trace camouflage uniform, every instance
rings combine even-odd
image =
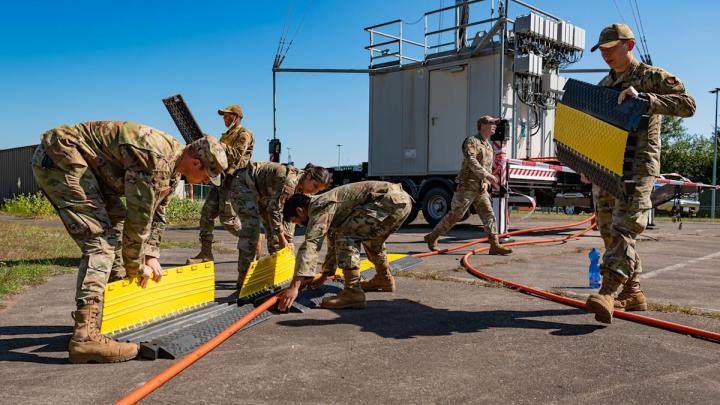
[[[231,202],[241,224],[238,242],[238,262],[239,282],[243,279],[250,264],[255,258],[260,232],[260,222],[261,220],[266,232],[267,249],[270,254],[280,250],[280,233],[291,243],[294,232],[294,224],[282,221],[282,211],[284,203],[291,195],[301,192],[299,188],[299,180],[303,172],[297,168],[273,162],[261,161],[263,162],[251,162],[243,172],[235,176],[229,192]]]
[[[436,226],[431,234],[439,236],[444,234],[457,223],[461,220],[472,204],[483,222],[485,233],[495,235],[497,231],[494,214],[492,208],[489,191],[482,191],[483,183],[489,184],[485,179],[492,174],[493,150],[492,145],[478,135],[466,138],[462,146],[463,159],[459,175],[457,179],[458,185],[453,197],[450,210]]]
[[[77,283],[76,300],[78,305],[87,305],[101,300],[111,270],[119,265],[119,239],[122,234],[122,261],[129,277],[142,275],[145,256],[159,257],[159,246],[165,226],[165,208],[180,177],[175,168],[183,152],[183,146],[169,135],[155,129],[131,122],[99,121],[59,127],[44,133],[32,159],[33,171],[38,184],[55,208],[69,233],[81,249],[82,254]],[[121,195],[126,197],[127,211],[120,199]]]
[[[627,71],[617,74],[612,70],[598,85],[623,90],[631,86],[650,102],[648,113],[650,115],[647,129],[639,133],[639,145],[634,165],[634,181],[636,185],[633,195],[625,201],[619,201],[597,186],[593,185],[598,227],[606,248],[601,269],[602,274],[611,272],[624,280],[642,271],[639,257],[635,248],[635,239],[647,226],[649,211],[652,207],[650,197],[656,177],[660,174],[660,132],[662,115],[688,117],[693,115],[696,108],[694,99],[689,95],[681,81],[671,74],[660,68],[647,65],[633,59]]]
[[[239,236],[240,224],[236,216],[231,203],[228,198],[228,193],[232,183],[233,174],[245,168],[251,159],[254,143],[254,138],[251,131],[237,124],[223,133],[220,139],[221,143],[235,149],[236,160],[226,171],[227,175],[221,187],[211,187],[201,210],[200,227],[200,243],[212,244],[215,218],[219,216],[221,222],[225,229],[235,236]]]
[[[328,249],[322,268],[323,273],[334,274],[338,267],[344,270],[357,270],[360,265],[360,244],[364,247],[370,261],[377,266],[388,266],[385,243],[386,239],[400,227],[409,214],[413,203],[412,199],[402,188],[400,184],[377,181],[365,181],[337,187],[321,195],[313,197],[308,207],[309,220],[306,231],[305,240],[298,252],[296,259],[295,276],[309,277],[315,275],[315,269],[321,244],[326,235],[328,239]]]

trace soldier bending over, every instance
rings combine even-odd
[[[328,246],[319,283],[334,275],[338,267],[342,269],[345,287],[338,295],[323,299],[321,307],[331,309],[354,308],[361,309],[367,307],[363,289],[372,290],[394,291],[395,285],[386,253],[385,242],[390,235],[399,229],[411,211],[413,201],[400,185],[381,181],[365,181],[341,186],[315,197],[298,194],[291,197],[285,204],[283,211],[284,219],[306,227],[305,240],[297,253],[294,277],[289,287],[281,293],[278,306],[281,311],[287,310],[294,301],[303,282],[314,277],[321,242],[327,236]],[[370,261],[375,265],[376,275],[370,281],[360,283],[360,248],[362,244]]]

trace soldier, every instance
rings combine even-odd
[[[268,253],[271,254],[289,245],[294,234],[294,224],[288,221],[283,221],[282,215],[283,205],[288,198],[296,193],[315,194],[324,190],[330,185],[331,175],[325,168],[308,164],[304,170],[274,162],[261,161],[263,162],[251,162],[241,175],[236,176],[231,186],[230,193],[232,203],[241,223],[238,242],[238,289],[241,289],[244,278],[251,263],[255,259],[260,232],[260,219],[265,229]]]
[[[73,363],[126,361],[136,356],[138,349],[137,344],[117,342],[99,333],[97,322],[98,308],[114,262],[115,251],[120,242],[116,225],[124,220],[122,235],[122,259],[128,276],[137,279],[144,289],[150,277],[159,282],[163,274],[159,261],[159,246],[165,226],[165,209],[182,174],[191,183],[212,182],[219,185],[221,172],[227,167],[227,156],[221,145],[213,137],[206,137],[184,147],[171,136],[155,129],[135,123],[116,121],[99,121],[59,127],[44,133],[32,159],[32,168],[38,184],[55,208],[70,235],[80,247],[82,257],[79,268],[76,295],[77,310],[72,314],[75,322],[73,335],[69,343],[69,361]],[[125,196],[127,208],[122,207],[120,196]]]
[[[639,97],[649,102],[649,120],[647,129],[639,133],[639,146],[633,167],[635,190],[627,200],[617,200],[594,184],[593,191],[596,200],[597,223],[606,248],[601,265],[602,283],[599,292],[590,296],[586,304],[589,311],[595,313],[596,321],[611,323],[614,308],[629,310],[643,310],[647,308],[646,298],[640,287],[641,263],[635,248],[636,237],[646,229],[651,203],[650,197],[656,177],[660,174],[660,131],[662,115],[689,117],[694,114],[696,107],[694,99],[689,95],[681,81],[675,76],[660,68],[641,63],[633,57],[634,35],[626,24],[611,24],[602,30],[598,42],[590,51],[600,48],[602,57],[611,70],[599,85],[621,90],[618,100],[618,105],[629,97]],[[615,301],[613,295],[621,285],[625,286]]]
[[[237,105],[231,105],[226,108],[218,110],[218,114],[222,115],[227,131],[221,135],[220,142],[235,149],[240,156],[236,164],[228,168],[225,179],[220,187],[211,187],[201,210],[200,227],[200,234],[201,250],[199,254],[192,258],[187,259],[187,264],[192,264],[213,261],[212,246],[215,217],[220,217],[220,221],[226,230],[235,236],[239,236],[240,230],[240,223],[228,198],[228,194],[234,174],[240,175],[251,159],[254,143],[254,138],[252,132],[240,124],[243,117],[243,110]]]
[[[303,282],[313,277],[321,243],[327,234],[328,246],[319,283],[334,275],[338,267],[342,268],[345,288],[336,296],[323,299],[321,307],[331,309],[353,308],[361,309],[366,307],[365,295],[360,283],[360,245],[364,248],[369,260],[375,265],[376,275],[367,283],[372,287],[393,291],[395,284],[387,258],[385,240],[400,227],[411,211],[413,201],[400,184],[377,181],[366,181],[340,186],[313,198],[300,194],[293,195],[285,204],[283,211],[284,219],[306,227],[305,240],[297,253],[294,277],[289,287],[279,297],[279,310],[284,311],[293,303]]]
[[[458,185],[453,197],[450,210],[428,235],[423,238],[431,251],[438,250],[437,240],[464,217],[471,204],[475,209],[482,221],[491,247],[489,251],[489,255],[504,255],[512,253],[511,249],[501,246],[498,241],[495,219],[491,204],[489,188],[491,184],[497,184],[498,180],[492,173],[493,151],[492,145],[488,141],[489,137],[495,132],[498,119],[490,116],[484,116],[477,120],[478,133],[465,139],[462,146],[463,159],[459,175],[457,179]]]

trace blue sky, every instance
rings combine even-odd
[[[12,2],[4,4],[0,24],[0,149],[36,143],[43,131],[62,124],[105,119],[134,120],[177,135],[176,129],[160,100],[177,92],[182,93],[203,130],[218,136],[224,128],[216,109],[232,103],[243,105],[246,117],[243,123],[256,134],[256,160],[267,159],[267,139],[272,137],[271,65],[281,31],[287,21],[291,37],[306,9],[305,19],[283,66],[364,68],[368,65],[367,35],[361,28],[400,17],[412,23],[426,11],[448,4],[453,0],[357,0],[225,1],[128,1],[118,2],[67,2],[45,1]],[[356,164],[367,159],[368,80],[366,75],[331,75],[285,73],[278,76],[278,134],[283,143],[283,162],[289,146],[294,162],[333,165],[337,163],[337,144],[342,144],[342,164]],[[707,90],[720,86],[718,48],[712,38],[720,3],[708,0],[696,1],[684,7],[671,0],[638,0],[647,40],[654,63],[676,74],[696,99],[699,111],[685,124],[692,133],[711,134],[715,99]],[[537,0],[531,3],[586,29],[588,48],[604,25],[624,19],[634,26],[628,0]],[[573,68],[605,67],[598,53],[587,53]],[[581,79],[596,83],[600,75],[581,75]],[[510,16],[520,13],[520,7],[511,3]],[[407,28],[422,29],[422,23]]]

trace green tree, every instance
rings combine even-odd
[[[696,134],[689,134],[683,125],[682,118],[665,116],[662,121],[661,134],[662,149],[661,154],[661,172],[666,173],[678,173],[694,181],[706,183],[710,183],[712,178],[713,142],[712,138]]]

